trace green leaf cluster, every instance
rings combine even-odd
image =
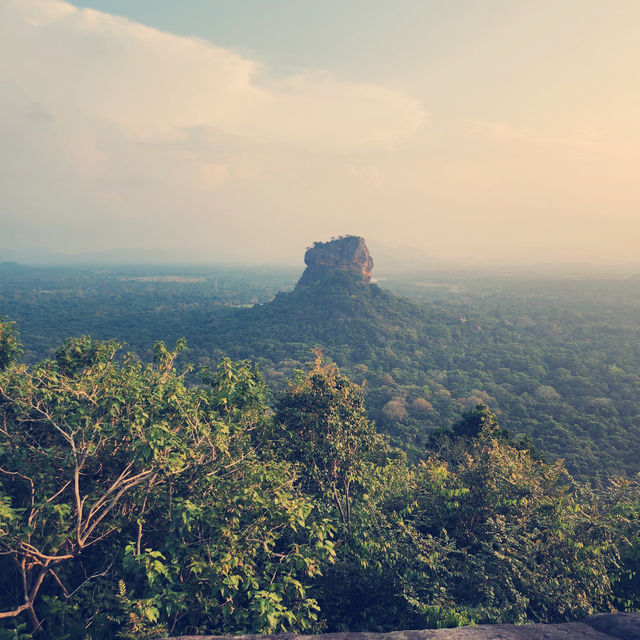
[[[291,464],[260,452],[264,431],[270,423],[264,402],[265,390],[259,375],[248,365],[222,361],[216,370],[205,372],[203,384],[188,387],[174,363],[181,345],[171,352],[160,344],[155,364],[143,365],[134,357],[120,353],[118,344],[82,338],[67,341],[50,359],[28,368],[23,365],[8,366],[0,375],[0,570],[4,588],[0,594],[1,621],[30,619],[30,628],[55,637],[114,637],[119,634],[143,637],[159,633],[313,630],[317,625],[317,605],[306,589],[333,552],[329,524],[309,519],[315,504],[295,486],[296,471]]]
[[[415,465],[378,432],[364,409],[364,391],[317,351],[314,359],[269,406],[267,388],[253,364],[223,359],[193,382],[191,368],[177,366],[182,341],[173,350],[158,342],[153,363],[144,364],[112,342],[83,337],[66,341],[50,358],[29,367],[11,360],[0,374],[0,633],[10,637],[77,638],[151,638],[159,635],[379,630],[451,626],[474,623],[566,620],[603,610],[638,606],[638,487],[633,481],[620,479],[597,485],[576,483],[560,462],[548,464],[527,444],[504,432],[486,406],[479,406],[433,438]]]

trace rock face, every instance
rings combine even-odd
[[[307,267],[298,282],[298,286],[305,286],[320,282],[329,273],[335,270],[355,273],[360,275],[364,283],[370,283],[373,261],[363,238],[356,236],[346,236],[327,242],[317,242],[306,251],[304,260]]]
[[[334,633],[311,636],[291,634],[270,635],[220,636],[182,636],[180,640],[499,640],[640,640],[640,613],[617,613],[596,615],[578,622],[555,624],[531,624],[518,626],[506,624],[492,625],[482,625],[449,629],[414,631],[400,631],[388,633]]]

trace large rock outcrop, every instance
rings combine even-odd
[[[182,636],[180,640],[579,640],[640,640],[640,613],[617,613],[596,615],[581,621],[568,623],[515,625],[503,624],[433,630],[400,631],[388,633],[334,633],[311,636],[294,634],[227,636]]]
[[[304,262],[307,266],[299,281],[297,286],[305,286],[321,282],[326,276],[335,271],[340,271],[353,273],[359,276],[365,284],[370,282],[373,265],[373,261],[363,238],[358,236],[346,236],[327,242],[317,242],[305,252]]]

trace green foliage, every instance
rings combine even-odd
[[[5,320],[0,317],[0,371],[18,360],[22,354],[22,346],[19,340],[15,327],[15,323]]]
[[[640,501],[630,505],[625,515],[630,523],[627,529],[630,544],[621,550],[621,569],[613,578],[617,609],[636,611],[640,609]]]
[[[398,504],[390,506],[392,501],[402,504],[408,473],[405,457],[398,451],[391,449],[366,416],[362,388],[345,377],[334,364],[326,364],[320,351],[315,351],[316,359],[305,372],[299,372],[287,391],[277,401],[275,414],[276,454],[285,457],[300,467],[298,485],[317,500],[325,517],[333,519],[336,533],[335,556],[315,582],[314,591],[328,631],[403,628],[414,625],[416,620],[402,595],[402,586],[398,578],[399,567],[407,565],[407,558],[402,556],[403,533],[399,527]]]
[[[548,465],[525,450],[512,447],[501,438],[497,424],[487,415],[474,438],[451,440],[433,457],[418,468],[417,516],[413,524],[422,535],[437,537],[452,543],[451,551],[442,561],[440,572],[446,577],[444,586],[452,601],[480,622],[523,622],[529,620],[546,622],[571,619],[611,608],[616,604],[611,577],[617,574],[620,564],[620,551],[626,543],[630,523],[626,507],[637,493],[637,486],[625,480],[612,481],[609,487],[599,491],[574,482],[560,463]],[[454,431],[467,431],[469,419]]]
[[[478,405],[477,407],[463,415],[462,419],[455,424],[453,428],[453,433],[458,437],[476,437],[482,432],[489,434],[497,431],[498,427],[495,420],[495,416],[491,413],[486,405]]]
[[[92,637],[146,637],[160,632],[312,630],[317,626],[317,604],[306,592],[309,583],[332,557],[331,528],[326,522],[308,520],[314,504],[294,487],[295,473],[288,463],[261,458],[255,444],[263,439],[255,434],[265,428],[264,387],[254,370],[223,360],[216,373],[206,372],[206,386],[189,388],[173,365],[181,345],[171,352],[159,344],[156,364],[144,366],[133,357],[117,355],[118,344],[82,339],[68,341],[52,358],[30,368],[11,366],[0,374],[0,567],[9,584],[0,597],[0,616],[5,619],[30,617],[32,627],[41,626],[48,633],[78,637],[90,631]],[[89,605],[96,591],[102,594]]]
[[[613,474],[635,475],[640,469],[640,438],[636,417],[640,414],[640,279],[608,276],[569,279],[558,274],[537,278],[526,274],[420,273],[385,278],[384,287],[411,298],[414,303],[337,271],[321,285],[276,294],[294,286],[299,271],[229,269],[220,267],[150,267],[98,269],[12,268],[0,265],[0,292],[2,312],[17,320],[25,347],[24,361],[32,363],[48,355],[69,335],[89,334],[96,338],[116,338],[127,343],[145,362],[153,359],[153,344],[161,337],[171,343],[186,334],[191,348],[178,358],[213,368],[221,356],[258,361],[270,387],[282,391],[289,376],[306,360],[309,348],[319,346],[357,383],[367,379],[365,402],[370,418],[416,461],[421,458],[433,430],[450,428],[468,410],[483,402],[498,415],[502,427],[520,435],[526,434],[548,459],[563,458],[573,476],[585,481]],[[429,403],[427,412],[420,409],[419,397]]]
[[[501,429],[487,406],[479,403],[450,428],[438,431],[415,465],[376,430],[365,409],[364,390],[316,351],[316,358],[269,407],[266,385],[254,364],[223,359],[203,369],[197,381],[190,368],[176,365],[187,344],[179,340],[173,350],[158,342],[151,365],[120,351],[118,343],[85,337],[67,340],[50,358],[27,367],[10,359],[0,377],[0,638],[40,636],[46,638],[151,638],[160,635],[301,632],[439,627],[475,623],[567,620],[614,607],[638,607],[638,486],[626,478],[587,485],[574,481],[560,462],[546,463],[525,440]],[[402,372],[393,371],[384,384],[396,384]]]
[[[342,375],[334,365],[325,364],[321,352],[316,350],[316,359],[307,374],[300,372],[287,393],[282,395],[276,405],[275,422],[285,456],[303,467],[303,489],[336,507],[341,522],[346,525],[350,524],[354,485],[357,492],[363,489],[361,480],[367,454],[371,452],[378,442],[373,424],[368,419],[365,411],[362,388]]]

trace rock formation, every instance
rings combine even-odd
[[[499,640],[640,640],[640,613],[617,613],[596,615],[581,621],[556,624],[539,624],[517,625],[503,624],[433,630],[400,631],[388,633],[334,633],[311,636],[291,634],[268,635],[210,636],[182,636],[180,640]]]
[[[352,272],[361,276],[363,283],[370,283],[373,261],[363,238],[356,236],[345,236],[328,242],[317,242],[305,252],[304,262],[307,266],[299,281],[297,286],[305,286],[320,282],[325,276],[334,271]]]

